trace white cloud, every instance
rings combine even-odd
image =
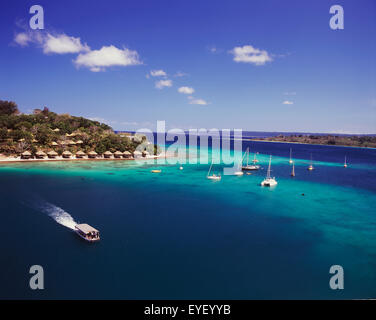
[[[163,89],[165,87],[171,87],[172,85],[172,81],[170,80],[160,80],[155,83],[155,87],[159,89]]]
[[[66,54],[67,53],[76,53],[88,51],[90,50],[89,46],[86,43],[82,45],[80,38],[71,37],[64,34],[59,34],[61,35],[54,36],[48,33],[43,42],[43,52],[47,54],[48,53]]]
[[[285,92],[282,94],[287,95],[291,95],[289,96],[293,95],[296,95],[296,92]]]
[[[82,45],[80,38],[71,37],[65,34],[60,34],[54,35],[40,31],[21,32],[15,35],[14,40],[15,43],[23,47],[28,46],[31,42],[43,48],[43,52],[46,54],[53,53],[61,54],[72,53],[77,53],[90,50],[89,46],[86,43]]]
[[[294,103],[294,102],[286,100],[281,103],[284,105],[293,105]]]
[[[16,34],[14,38],[14,42],[19,45],[23,47],[28,45],[32,40],[28,33],[21,32],[21,33]]]
[[[174,76],[175,77],[181,77],[188,76],[188,74],[180,71],[179,71],[175,73]]]
[[[267,51],[258,49],[250,45],[246,45],[242,47],[236,47],[232,50],[230,51],[234,56],[233,60],[236,62],[250,63],[255,65],[258,66],[263,65],[268,62],[272,61],[272,59],[268,53]]]
[[[112,45],[110,46],[104,46],[98,50],[92,50],[86,53],[82,53],[78,55],[74,62],[78,67],[82,66],[87,67],[93,72],[104,71],[106,67],[117,66],[125,66],[138,65],[142,63],[139,59],[138,52],[130,50],[126,48],[120,49]]]
[[[187,94],[191,94],[195,92],[194,88],[185,86],[181,87],[178,90],[179,93]]]
[[[189,98],[190,99],[189,104],[202,105],[208,105],[208,102],[202,99],[196,99],[191,96],[187,98]]]
[[[165,71],[161,70],[151,70],[150,73],[151,76],[156,77],[165,76],[167,75]]]

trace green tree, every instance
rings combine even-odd
[[[12,101],[8,101],[0,100],[0,114],[4,114],[11,115],[19,112],[18,109],[17,105],[16,103]]]

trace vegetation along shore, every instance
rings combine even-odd
[[[34,109],[33,114],[24,114],[19,111],[16,103],[11,101],[0,101],[0,161],[40,160],[101,159],[120,159],[149,158],[157,156],[160,152],[159,148],[147,140],[146,136],[137,134],[116,134],[111,127],[105,124],[82,117],[78,117],[67,114],[58,114],[51,111],[46,107],[42,109]]]
[[[309,144],[329,145],[334,146],[362,147],[367,148],[376,148],[376,136],[368,135],[341,135],[329,134],[327,135],[298,134],[294,135],[280,135],[272,137],[261,138],[253,139],[248,139],[255,141],[278,142],[292,143]]]

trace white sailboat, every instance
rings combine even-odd
[[[254,153],[254,159],[252,161],[254,164],[259,162],[259,161],[256,157],[256,153]]]
[[[258,165],[250,165],[249,162],[249,149],[248,147],[242,159],[242,164],[243,164],[244,158],[246,155],[247,157],[247,161],[245,166],[243,165],[242,165],[241,169],[246,171],[253,170],[259,170],[260,168],[260,166]],[[256,158],[252,161],[255,163],[254,161],[256,159],[258,161]],[[256,157],[256,153],[255,156]]]
[[[266,186],[271,187],[277,185],[277,181],[276,181],[274,176],[272,179],[270,172],[271,174],[271,160],[272,156],[270,154],[269,167],[268,165],[267,175],[265,179],[261,182],[261,186]]]
[[[344,166],[346,169],[348,165],[347,164],[347,159],[345,155],[345,159]]]
[[[311,155],[311,159],[310,164],[307,169],[310,171],[314,170],[312,159],[312,153]]]
[[[293,163],[292,156],[292,148],[290,148],[290,156],[289,163],[292,164]]]
[[[213,163],[214,162],[212,162],[209,169],[207,176],[208,179],[217,181],[221,180],[221,175],[217,175],[213,173],[214,174],[210,175]]]

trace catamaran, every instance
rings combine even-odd
[[[87,224],[77,224],[75,227],[75,232],[82,238],[87,241],[92,242],[98,241],[100,240],[100,236],[99,231]]]
[[[344,165],[345,169],[348,165],[347,164],[347,160],[345,155],[345,160]]]
[[[209,169],[207,176],[208,179],[217,181],[221,180],[221,175],[217,175],[213,173],[214,174],[210,175],[213,163],[214,162],[212,162]]]
[[[312,153],[311,156],[310,164],[307,169],[310,171],[314,170],[312,159]]]
[[[292,148],[290,148],[290,156],[289,163],[292,164],[293,163],[292,156]]]
[[[261,182],[261,186],[266,186],[271,187],[277,185],[277,181],[276,181],[274,176],[272,179],[270,172],[271,174],[271,160],[272,156],[270,154],[269,167],[268,165],[267,175],[265,179]]]
[[[249,165],[249,149],[248,147],[242,159],[242,163],[243,165],[244,157],[247,156],[247,161],[245,166],[242,165],[241,169],[246,171],[251,170],[259,170],[260,168],[260,166],[258,165]],[[255,163],[254,160],[258,161],[256,158],[256,153],[255,155],[255,159],[252,161]]]

